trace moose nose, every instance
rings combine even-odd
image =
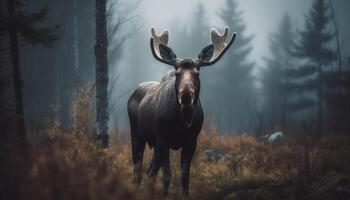
[[[179,103],[182,105],[189,105],[193,104],[194,100],[194,91],[192,90],[188,90],[184,91],[180,91],[179,94]]]

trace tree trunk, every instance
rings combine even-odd
[[[102,140],[103,147],[108,147],[108,109],[107,111],[108,105],[108,75],[107,48],[108,40],[107,42],[106,17],[106,0],[96,0],[96,42],[95,46],[96,68],[96,121],[97,135],[98,139]]]
[[[79,97],[80,80],[79,73],[79,58],[78,39],[78,17],[77,0],[73,0],[73,38],[74,42],[73,43],[74,69],[74,73],[73,100],[73,126],[75,131],[78,131],[78,123],[77,108],[75,104]]]
[[[73,46],[74,52],[74,70],[75,68],[74,75],[74,87],[76,91],[80,85],[79,74],[79,65],[80,65],[79,61],[80,55],[79,57],[78,40],[78,18],[78,13],[77,0],[73,0],[74,14],[73,21],[73,33],[74,41]]]
[[[323,78],[322,65],[320,61],[318,64],[318,98],[318,120],[317,124],[318,128],[318,134],[322,134],[323,130],[323,80],[322,82]]]
[[[61,125],[60,110],[61,112],[61,100],[60,102],[61,96],[61,90],[60,86],[61,82],[60,77],[60,72],[58,60],[59,60],[58,57],[59,57],[57,47],[55,48],[53,48],[53,56],[52,65],[54,70],[55,76],[55,110],[54,108],[55,116],[55,122],[57,125],[59,129]],[[53,8],[52,12],[53,18],[53,23],[55,24],[59,24],[58,20],[59,16],[59,12],[57,7],[59,3],[58,0],[53,0],[51,3],[52,8]]]
[[[334,26],[336,42],[336,49],[338,60],[338,85],[339,93],[342,94],[343,94],[342,87],[342,55],[340,45],[340,39],[339,28],[336,20],[335,9],[334,11],[333,1],[330,1],[331,9],[331,13],[332,21]]]
[[[12,65],[12,72],[14,88],[15,104],[15,116],[16,136],[20,139],[20,148],[25,148],[26,140],[26,131],[24,117],[23,104],[23,100],[22,91],[23,83],[21,77],[19,58],[19,54],[18,37],[15,23],[11,23],[8,30],[9,34],[10,44],[11,57]],[[14,18],[16,14],[15,7],[15,0],[7,0],[8,14],[11,19],[15,19]]]
[[[340,38],[339,27],[336,19],[336,15],[333,3],[333,1],[330,1],[331,13],[332,20],[334,28],[335,33],[336,44],[336,48],[338,63],[338,78],[337,76],[338,84],[338,92],[338,97],[336,103],[335,101],[336,106],[336,110],[335,115],[336,116],[334,126],[335,124],[338,129],[337,131],[341,132],[343,128],[344,120],[347,112],[346,109],[341,109],[347,106],[343,103],[344,94],[343,87],[344,89],[343,80],[342,82],[343,77],[342,66],[343,66],[342,61],[343,60],[342,55],[340,44]]]
[[[282,107],[282,118],[281,127],[284,131],[286,128],[286,111],[287,97],[285,97],[283,98]]]

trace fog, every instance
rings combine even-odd
[[[118,110],[122,113],[126,113],[125,105],[127,96],[140,82],[153,80],[160,81],[162,77],[171,67],[159,63],[152,57],[149,46],[150,27],[155,27],[159,35],[165,29],[170,31],[170,37],[169,46],[173,48],[178,57],[188,57],[195,58],[203,47],[210,43],[209,27],[215,27],[222,31],[223,27],[228,26],[218,17],[221,8],[225,6],[225,1],[217,1],[213,0],[201,1],[187,1],[183,0],[175,1],[164,1],[160,0],[150,1],[145,0],[140,2],[136,9],[136,13],[135,36],[129,38],[124,48],[124,55],[121,62],[116,68],[124,79],[121,82],[125,87],[116,92],[126,94],[119,103]],[[290,15],[293,26],[297,29],[303,29],[305,17],[311,8],[312,1],[296,0],[297,1],[279,0],[268,0],[264,1],[254,0],[237,0],[238,11],[241,12],[241,18],[246,27],[244,33],[238,32],[238,38],[243,34],[246,36],[252,36],[251,44],[252,48],[251,52],[247,55],[249,61],[254,62],[254,66],[252,72],[254,85],[258,90],[254,98],[258,99],[262,99],[259,89],[261,87],[260,76],[261,69],[267,68],[263,58],[271,56],[273,54],[269,49],[269,38],[276,29],[281,20],[286,13]],[[201,96],[204,101],[204,109],[206,116],[217,122],[216,116],[209,107],[215,107],[215,101],[208,103],[208,99],[205,94],[211,95],[210,90],[223,90],[218,82],[213,88],[204,87],[208,81],[214,82],[222,77],[216,77],[220,74],[215,74],[216,68],[220,68],[219,65],[201,70],[203,75],[201,80],[204,85]],[[203,5],[205,12],[205,21],[207,28],[200,33],[191,31],[194,25],[196,9],[199,5]],[[190,40],[184,41],[185,38],[192,38],[183,35],[183,33],[190,35],[204,35],[204,40],[199,44]],[[346,35],[347,29],[346,22],[342,20],[346,12],[339,13],[340,28],[342,36]],[[121,118],[120,125],[127,124],[127,118],[122,114],[118,116]],[[335,1],[335,6],[340,5],[346,4],[345,1]],[[342,47],[345,52],[349,45],[344,42]],[[229,132],[234,127],[229,127],[222,130]],[[235,27],[230,27],[230,31],[237,31]],[[227,61],[227,57],[224,56],[221,63]],[[236,51],[234,47],[229,51]],[[233,105],[226,104],[225,106],[229,107]],[[227,82],[233,82],[230,78]],[[195,49],[189,52],[188,49]],[[124,89],[128,92],[123,93]],[[335,10],[341,10],[340,7]],[[295,35],[295,39],[299,36]]]
[[[304,16],[309,9],[312,2],[311,0],[297,0],[293,1],[283,0],[266,0],[262,1],[256,0],[238,0],[239,8],[243,13],[243,18],[247,26],[247,33],[254,35],[253,44],[254,42],[254,48],[251,54],[251,58],[255,59],[259,63],[261,63],[261,56],[269,55],[268,46],[268,36],[276,27],[276,25],[285,12],[292,14],[295,25],[302,25]],[[179,24],[185,26],[191,26],[191,19],[193,16],[193,11],[199,3],[203,4],[206,10],[207,19],[209,24],[216,27],[223,27],[226,25],[221,22],[216,15],[220,7],[224,6],[224,1],[208,0],[205,1],[195,0],[188,1],[184,0],[175,1],[149,0],[143,0],[139,5],[138,12],[140,16],[144,21],[142,30],[145,35],[146,42],[150,33],[149,27],[154,26],[160,31],[167,28],[170,32],[175,31],[170,29],[173,24]],[[176,43],[176,39],[182,36],[170,35],[170,43]],[[230,27],[233,32],[235,27]]]
[[[281,113],[288,108],[278,109],[273,106],[273,99],[280,98],[282,93],[275,92],[279,83],[274,81],[281,79],[279,72],[283,67],[297,69],[308,63],[308,57],[297,57],[293,46],[289,48],[293,53],[287,55],[290,67],[280,66],[275,69],[268,60],[278,60],[279,53],[274,46],[279,43],[278,32],[283,36],[283,23],[288,21],[292,34],[284,41],[292,43],[301,43],[301,33],[305,28],[314,0],[223,0],[219,1],[215,0],[179,0],[175,1],[165,0],[109,0],[107,4],[109,52],[108,58],[109,70],[109,123],[111,127],[128,128],[126,105],[127,99],[139,83],[146,81],[160,81],[166,71],[174,68],[157,62],[152,56],[149,43],[151,26],[155,28],[159,35],[165,29],[170,31],[169,45],[180,58],[190,57],[195,59],[202,48],[211,43],[209,31],[212,26],[222,32],[225,26],[230,26],[230,32],[238,32],[237,42],[216,65],[201,69],[201,91],[200,96],[203,104],[205,116],[223,133],[255,132],[259,129],[274,129],[281,126],[281,116],[273,117],[271,112]],[[47,16],[40,26],[61,26],[61,36],[51,47],[27,44],[21,40],[20,53],[21,67],[23,79],[24,107],[26,123],[37,123],[44,119],[52,119],[58,112],[63,124],[71,125],[73,109],[74,91],[76,86],[83,88],[95,83],[95,57],[94,53],[95,35],[95,1],[73,1],[41,0],[39,1],[26,1],[24,9],[29,13],[36,11],[48,4]],[[348,60],[350,53],[350,43],[346,36],[350,34],[348,24],[350,3],[345,0],[334,0],[335,20],[338,28],[340,48],[342,56],[342,68],[346,71],[348,67]],[[315,104],[305,110],[299,105],[297,111],[287,115],[289,126],[297,126],[302,121],[315,122],[317,117]],[[308,86],[294,86],[299,89],[288,91],[293,97],[285,97],[291,102],[290,110],[294,109],[294,103],[305,97],[316,99],[314,89],[307,92]],[[340,59],[333,59],[323,67],[334,70]],[[335,36],[325,45],[335,51],[337,46]],[[325,26],[330,30],[334,29],[333,21],[329,20]],[[1,57],[5,60],[9,52],[4,52]],[[328,113],[334,113],[331,109],[324,105]],[[332,10],[328,6],[327,14]]]
[[[150,28],[154,26],[159,34],[165,29],[170,32],[170,38],[169,45],[175,49],[175,53],[180,57],[190,57],[194,58],[199,53],[200,47],[197,52],[191,52],[191,56],[183,53],[187,47],[176,45],[179,41],[189,43],[192,41],[182,41],[183,36],[174,34],[184,29],[188,29],[193,25],[194,11],[199,4],[203,5],[205,9],[206,21],[209,27],[216,27],[220,29],[228,25],[222,22],[217,15],[220,8],[224,6],[224,1],[217,1],[213,0],[201,1],[196,0],[190,1],[182,0],[176,1],[148,0],[140,1],[136,9],[136,21],[140,24],[135,24],[136,30],[139,38],[129,38],[124,49],[124,55],[120,64],[117,68],[125,79],[123,82],[127,87],[134,86],[128,89],[128,93],[136,86],[137,82],[154,80],[159,81],[166,71],[170,69],[169,66],[165,66],[157,62],[151,55],[149,46]],[[253,48],[248,58],[257,63],[252,73],[259,74],[258,68],[264,65],[262,57],[269,55],[268,44],[268,38],[284,14],[287,13],[293,14],[293,20],[296,26],[302,25],[304,16],[310,7],[311,1],[296,0],[298,1],[278,0],[261,1],[257,0],[241,0],[237,1],[243,20],[246,25],[246,34],[253,35]],[[138,61],[134,66],[131,60],[135,60],[135,50],[136,46],[142,47],[143,51],[139,52],[143,57],[142,62]],[[133,74],[129,71],[131,67],[140,67],[148,73]],[[207,40],[202,42],[205,44],[210,44],[209,28],[205,33],[200,34],[207,34]],[[119,109],[126,111],[124,107],[126,101],[122,101]],[[230,31],[235,31],[235,27],[230,27]],[[137,76],[136,81],[129,76]],[[190,32],[191,36],[199,33]],[[256,82],[257,87],[260,84]]]
[[[349,199],[350,97],[350,0],[5,0],[0,2],[0,182],[0,199],[179,199],[181,188],[183,197],[193,199]],[[155,180],[161,168],[163,184]],[[169,43],[166,35],[160,35],[169,30]],[[154,27],[158,35],[151,34]]]

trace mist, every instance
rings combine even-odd
[[[120,90],[116,89],[116,94],[125,94],[118,105],[116,110],[126,112],[126,101],[128,96],[140,82],[149,81],[160,81],[162,77],[171,67],[157,62],[151,55],[149,46],[150,28],[154,26],[159,34],[164,30],[170,31],[170,44],[177,56],[182,58],[187,57],[195,58],[203,47],[211,43],[209,31],[210,27],[215,27],[222,31],[224,27],[228,25],[220,19],[220,9],[225,6],[225,1],[218,2],[213,0],[205,1],[160,1],[141,1],[138,7],[136,7],[136,21],[134,33],[135,35],[128,39],[123,50],[124,52],[120,62],[116,68],[121,75],[123,80],[120,80],[123,86]],[[252,71],[252,81],[256,90],[254,96],[255,100],[263,98],[261,94],[261,70],[267,67],[263,57],[269,57],[275,53],[269,50],[269,39],[271,35],[276,29],[278,24],[286,13],[290,15],[292,24],[296,28],[295,39],[298,38],[297,31],[303,28],[304,24],[304,19],[311,7],[312,1],[286,1],[271,0],[267,1],[247,0],[249,1],[237,1],[238,10],[241,14],[241,18],[246,28],[243,33],[238,32],[238,38],[242,35],[252,37],[251,44],[252,48],[251,52],[247,55],[247,59],[254,64]],[[201,80],[204,85],[202,89],[201,97],[205,105],[206,116],[214,121],[217,126],[224,132],[233,132],[250,131],[237,124],[233,127],[219,125],[218,118],[219,114],[216,115],[210,110],[217,106],[216,101],[209,103],[208,95],[212,95],[209,90],[225,90],[218,84],[215,85],[215,80],[221,78],[216,69],[220,70],[220,66],[215,66],[201,70],[203,75]],[[335,1],[334,4],[336,8],[342,44],[342,49],[345,55],[349,50],[349,43],[345,41],[344,37],[349,31],[346,23],[347,13],[342,10],[346,2],[344,1]],[[196,10],[200,4],[203,6],[205,26],[208,29],[202,29],[200,33],[191,31],[195,25],[195,20]],[[120,127],[128,124],[126,115],[118,115]],[[190,40],[197,35],[202,35],[203,40],[198,42]],[[211,82],[212,88],[205,87],[207,82]],[[223,107],[228,107],[233,106],[225,102]],[[221,63],[227,62],[228,58],[224,57]],[[230,27],[230,31],[237,31],[235,27]],[[233,80],[228,76],[228,82]],[[234,47],[231,51],[235,51]]]
[[[0,3],[0,199],[166,199],[223,199],[318,199],[349,200],[350,182],[350,134],[350,51],[349,0],[96,0],[5,0]],[[162,170],[162,184],[157,178],[158,170]]]
[[[211,43],[209,31],[212,26],[222,31],[225,26],[230,26],[230,31],[238,32],[238,39],[245,38],[250,40],[248,45],[250,49],[245,56],[244,60],[250,64],[251,68],[248,73],[253,87],[249,99],[249,107],[254,107],[254,116],[261,112],[263,99],[263,87],[261,71],[267,67],[264,59],[275,54],[269,48],[271,34],[276,31],[278,25],[285,14],[289,15],[295,31],[294,39],[298,38],[297,32],[303,28],[305,20],[313,1],[296,0],[298,1],[276,0],[261,1],[255,0],[239,0],[235,1],[237,19],[241,20],[243,29],[232,26],[220,18],[221,13],[225,6],[225,1],[210,0],[206,1],[168,1],[156,0],[132,1],[118,0],[109,2],[107,9],[110,14],[108,18],[109,36],[109,65],[110,89],[109,94],[111,101],[109,109],[110,121],[111,126],[128,128],[126,105],[127,99],[139,83],[146,81],[160,81],[166,72],[172,68],[156,61],[152,56],[149,45],[150,28],[154,26],[159,35],[164,30],[170,30],[170,45],[179,58],[196,58],[202,48]],[[62,3],[58,4],[50,0],[48,17],[44,25],[61,25],[62,37],[54,43],[54,48],[23,45],[21,54],[24,85],[24,109],[27,122],[35,121],[54,116],[54,112],[61,109],[62,124],[70,124],[72,109],[71,103],[73,99],[69,97],[73,92],[74,70],[71,66],[78,65],[79,85],[83,87],[89,83],[93,83],[94,71],[94,42],[93,3],[77,3],[78,12],[76,16],[78,29],[74,29],[74,23],[57,15],[64,7],[71,8],[71,3]],[[231,62],[228,56],[224,56],[218,65],[201,70],[201,81],[203,85],[201,95],[205,110],[206,118],[210,119],[222,132],[228,133],[251,132],[255,130],[252,126],[257,126],[257,120],[247,116],[247,111],[238,109],[242,103],[229,104],[229,100],[224,102],[215,100],[211,91],[217,91],[217,95],[223,95],[228,88],[216,81],[222,79],[223,68],[226,62]],[[344,37],[349,33],[346,20],[349,16],[345,8],[349,4],[343,0],[338,0],[334,2],[339,30],[342,50],[345,62],[350,49],[348,40]],[[27,2],[26,9],[30,12],[36,10],[44,5],[46,1]],[[236,70],[232,70],[233,76],[227,76],[225,81],[234,83],[240,81],[234,76]],[[242,88],[237,88],[231,95],[225,98],[234,98],[241,95]],[[233,107],[230,114],[220,114],[229,107]],[[231,51],[235,52],[240,43],[235,43]],[[61,79],[62,83],[55,87],[55,81]],[[202,23],[199,28],[199,19]]]

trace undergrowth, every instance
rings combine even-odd
[[[305,137],[301,138],[291,137],[284,145],[272,145],[261,142],[247,134],[236,136],[220,136],[213,126],[208,126],[211,128],[202,131],[198,140],[198,146],[191,169],[190,199],[221,199],[225,197],[229,199],[240,199],[246,197],[250,199],[330,199],[332,187],[340,187],[343,182],[348,183],[350,163],[348,157],[350,148],[349,136],[337,136],[317,138]],[[111,146],[107,149],[100,148],[91,135],[79,133],[64,133],[55,128],[54,124],[33,135],[29,152],[27,153],[25,176],[21,181],[20,188],[21,199],[158,199],[162,198],[161,193],[161,177],[157,180],[155,193],[150,192],[148,180],[145,173],[141,188],[136,188],[131,184],[132,176],[131,147],[129,140],[117,143],[115,135],[111,137]],[[181,199],[180,162],[180,152],[171,151],[171,157],[172,179],[169,199]],[[203,152],[206,148],[225,152],[225,159],[214,161],[209,160]],[[151,158],[151,150],[146,148],[144,160],[144,171],[146,171]]]
[[[350,185],[349,181],[350,173],[350,135],[338,135],[310,136],[306,133],[302,134],[287,134],[287,140],[284,144],[276,145],[267,144],[248,134],[234,136],[226,135],[220,135],[215,127],[207,121],[198,139],[198,145],[191,168],[190,189],[190,199],[292,199],[347,199],[350,195]],[[10,139],[1,140],[1,148],[6,150],[1,152],[1,197],[5,199],[11,195],[6,195],[12,188],[17,199],[82,199],[86,200],[131,199],[162,199],[161,177],[157,179],[155,191],[149,189],[149,181],[144,173],[143,182],[140,188],[135,188],[132,184],[132,170],[130,136],[127,130],[110,129],[110,145],[109,149],[103,149],[95,140],[91,105],[92,89],[83,89],[77,94],[78,98],[74,105],[74,121],[76,125],[69,130],[63,131],[60,126],[55,120],[42,123],[38,126],[33,126],[28,132],[29,145],[24,155],[18,156],[17,152],[11,150]],[[180,151],[171,151],[171,158],[172,178],[169,199],[181,199],[180,162]],[[226,158],[215,161],[210,159],[203,153],[205,149],[211,149],[222,152]],[[149,165],[151,158],[151,150],[146,148],[143,168],[145,172]],[[6,135],[11,139],[11,134]]]

